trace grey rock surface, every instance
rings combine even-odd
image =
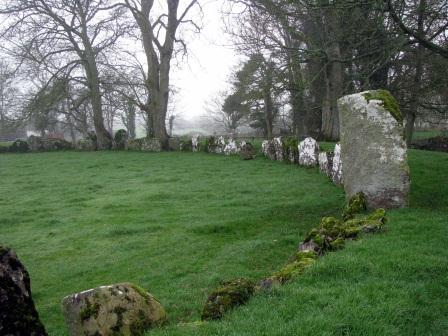
[[[403,126],[397,110],[397,105],[394,99],[387,91],[379,90],[359,93],[343,97],[338,102],[341,125],[342,170],[347,200],[360,191],[366,196],[368,206],[372,208],[398,208],[407,206],[410,186],[409,169],[407,159],[407,148],[403,136]]]

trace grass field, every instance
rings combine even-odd
[[[256,297],[247,305],[233,311],[221,321],[203,325],[178,323],[197,321],[207,294],[220,280],[243,276],[257,278],[270,274],[284,264],[308,229],[317,224],[322,216],[339,214],[344,202],[343,191],[331,183],[315,169],[305,169],[259,158],[253,161],[242,161],[238,158],[198,153],[167,153],[155,154],[123,152],[80,153],[6,154],[0,156],[0,242],[15,249],[31,274],[34,297],[42,319],[51,335],[67,335],[60,309],[62,296],[99,285],[130,281],[140,285],[155,295],[165,307],[170,319],[167,327],[149,333],[156,335],[445,335],[448,328],[448,253],[446,247],[448,232],[448,175],[448,154],[410,150],[412,180],[411,208],[389,212],[388,233],[364,238],[349,244],[345,250],[327,255],[303,277],[267,295]]]

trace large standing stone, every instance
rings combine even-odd
[[[393,208],[407,206],[410,183],[407,159],[407,148],[403,136],[402,116],[397,103],[387,90],[378,90],[354,94],[341,98],[338,102],[341,124],[341,139],[344,185],[348,200],[359,192],[363,192],[366,197],[368,206],[375,208]]]
[[[262,144],[262,149],[265,156],[271,160],[276,160],[276,152],[274,142],[273,140],[264,140]]]
[[[309,137],[300,142],[299,147],[299,164],[303,166],[310,167],[314,167],[318,165],[318,160],[319,146],[317,142],[317,141],[310,137]]]
[[[65,319],[69,329],[70,335],[74,336],[83,335],[87,336],[106,335],[115,335],[128,336],[143,335],[144,331],[165,322],[166,314],[160,303],[152,296],[141,288],[129,283],[124,283],[107,286],[104,286],[68,296],[63,299],[62,306]]]
[[[44,327],[40,321],[32,299],[30,285],[30,278],[28,272],[18,258],[14,251],[0,245],[0,335],[23,336],[36,336],[47,335]]]

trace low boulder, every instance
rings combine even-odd
[[[166,315],[165,311],[161,305],[153,296],[134,284],[128,283],[124,283],[105,286],[103,286],[65,297],[62,303],[62,309],[71,336],[85,335],[85,336],[108,335],[134,336],[139,335],[143,335],[145,331],[162,324],[166,319]]]
[[[254,295],[256,287],[253,281],[243,278],[239,278],[230,281],[222,282],[219,287],[214,290],[208,297],[202,312],[201,317],[202,320],[213,320],[220,319],[223,315],[226,312],[237,306],[244,304]]]
[[[253,146],[250,142],[243,142],[241,146],[240,153],[239,152],[241,160],[251,160],[255,158],[255,150]]]
[[[29,274],[24,266],[18,258],[15,252],[10,249],[0,245],[0,335],[29,336],[42,336],[47,334],[43,325],[40,320],[31,295],[30,280]]]

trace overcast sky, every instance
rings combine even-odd
[[[190,119],[204,113],[204,106],[206,101],[219,91],[228,88],[228,79],[233,67],[237,65],[240,59],[234,50],[231,48],[229,38],[224,34],[222,21],[220,12],[222,5],[222,0],[205,0],[201,2],[204,14],[203,21],[203,28],[200,34],[195,35],[188,43],[189,55],[188,60],[188,64],[183,64],[182,69],[173,68],[171,84],[179,90],[175,100],[175,108],[176,112],[180,112],[184,119]]]

